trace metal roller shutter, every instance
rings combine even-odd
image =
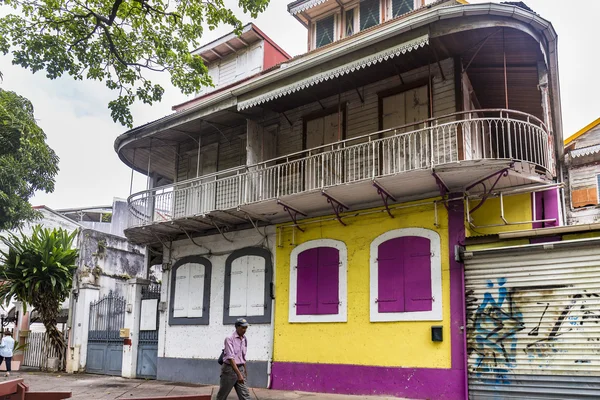
[[[467,316],[467,343],[470,399],[561,399],[600,398],[600,240],[582,240],[549,244],[465,252],[465,281]]]

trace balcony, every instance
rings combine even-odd
[[[276,223],[290,220],[290,212],[309,217],[331,213],[333,205],[340,204],[351,209],[382,205],[382,192],[398,202],[440,195],[440,190],[477,193],[498,179],[496,189],[546,183],[555,174],[551,135],[542,121],[523,112],[495,109],[483,109],[451,114],[357,137],[273,159],[254,165],[231,169],[134,194],[128,199],[130,214],[126,235],[134,242],[147,244],[184,235],[188,232],[227,230],[250,223],[250,219]]]

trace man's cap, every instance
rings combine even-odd
[[[237,326],[248,327],[249,325],[246,319],[242,318],[238,318],[235,323],[236,328]]]

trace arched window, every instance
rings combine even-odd
[[[298,246],[292,251],[290,263],[290,293],[289,322],[347,322],[347,249],[343,242],[327,239],[308,241]]]
[[[406,228],[387,232],[381,235],[372,242],[370,252],[370,318],[372,322],[385,321],[401,321],[442,320],[442,291],[440,245],[440,237],[436,232],[421,228]]]
[[[273,270],[270,250],[254,247],[250,247],[234,251],[226,260],[225,269],[224,312],[223,324],[234,324],[237,318],[244,317],[252,324],[271,322],[271,287]]]
[[[212,265],[209,260],[203,257],[195,256],[189,256],[178,260],[174,265],[171,272],[171,294],[169,312],[169,325],[209,325],[210,298],[210,283],[211,279]]]

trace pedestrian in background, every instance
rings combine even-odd
[[[6,363],[6,377],[10,376],[11,368],[11,361],[13,356],[13,352],[15,341],[12,337],[12,333],[8,330],[6,330],[2,339],[0,343],[0,365],[4,359]]]
[[[239,400],[251,400],[250,394],[246,384],[247,376],[246,358],[247,346],[247,339],[245,335],[249,323],[243,318],[238,318],[235,323],[235,331],[232,335],[225,338],[224,345],[223,364],[221,368],[220,383],[220,388],[217,396],[217,400],[226,400],[233,387],[235,389]]]

